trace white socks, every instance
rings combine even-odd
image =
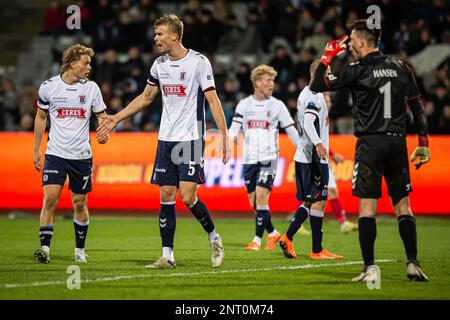
[[[175,261],[174,257],[174,253],[172,248],[168,247],[163,247],[163,257],[164,257],[170,261],[173,262]]]

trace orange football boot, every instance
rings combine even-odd
[[[277,243],[280,239],[281,238],[281,234],[277,231],[276,235],[272,236],[268,236],[267,239],[267,243],[265,249],[266,250],[274,250]]]
[[[245,249],[245,250],[252,251],[257,251],[261,250],[261,245],[257,244],[256,242],[252,241],[253,242],[249,243]]]
[[[279,244],[282,249],[284,254],[287,258],[291,258],[296,259],[298,258],[293,247],[293,243],[287,238],[286,234],[284,234],[279,241]]]
[[[325,260],[338,259],[342,259],[343,257],[344,256],[334,254],[325,249],[318,253],[315,253],[311,252],[310,257],[310,259],[315,260]]]

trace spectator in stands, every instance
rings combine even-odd
[[[141,47],[143,52],[152,52],[152,51],[154,47],[154,40],[155,34],[154,23],[160,15],[161,15],[159,10],[153,10],[155,11],[150,11],[147,17],[146,24],[144,29],[145,35],[144,33],[143,43],[141,43]]]
[[[199,35],[201,31],[201,27],[196,17],[196,12],[189,10],[185,10],[183,21],[184,25],[183,42],[185,45],[187,47],[197,51],[201,50],[202,43]]]
[[[326,44],[330,39],[330,36],[326,35],[325,32],[324,24],[320,22],[319,22],[314,25],[313,34],[310,36],[305,38],[304,44],[304,48],[309,49],[313,49],[316,54],[315,58],[320,58],[321,53]]]
[[[20,123],[19,131],[31,132],[34,131],[34,118],[32,115],[28,114],[25,114],[21,116]]]
[[[251,72],[251,68],[249,64],[244,62],[241,62],[238,67],[236,75],[239,85],[239,91],[245,94],[246,95],[251,95],[253,92],[253,85],[250,79]]]
[[[200,25],[201,27],[199,35],[201,43],[200,51],[205,54],[211,54],[216,52],[218,46],[219,40],[223,32],[223,27],[221,23],[213,17],[212,12],[207,9],[202,9],[200,17]]]
[[[99,23],[105,23],[108,21],[113,21],[117,19],[117,14],[115,10],[111,7],[110,0],[99,0],[99,4],[94,11],[94,15],[95,19],[93,19]]]
[[[104,61],[96,68],[95,72],[96,78],[96,82],[99,83],[110,82],[114,86],[121,78],[121,66],[117,59],[117,54],[115,50],[109,49],[104,56]]]
[[[393,39],[393,44],[394,50],[399,51],[405,51],[405,53],[408,49],[409,37],[409,33],[407,24],[403,21],[399,24],[399,28],[395,33]]]
[[[3,107],[1,112],[3,116],[4,122],[0,124],[1,128],[7,131],[11,131],[16,130],[20,116],[19,105],[19,98],[15,86],[13,79],[5,79],[2,84],[0,94],[0,103]]]
[[[100,88],[104,102],[107,107],[109,106],[111,101],[115,96],[112,90],[112,87],[110,82],[101,82],[103,83],[98,83],[100,84]]]
[[[125,51],[131,46],[137,46],[142,42],[144,34],[143,26],[140,19],[141,18],[138,6],[133,4],[131,0],[121,0],[120,5],[118,9],[118,20],[123,33],[127,35],[122,38],[122,43],[121,51]]]
[[[297,81],[297,79],[301,77],[308,78],[310,77],[309,67],[314,58],[313,52],[309,49],[302,49],[298,54],[298,58],[297,62],[294,67],[293,71],[293,75],[296,81]]]
[[[295,34],[294,29],[295,31],[298,21],[298,14],[297,12],[290,2],[286,1],[280,15],[278,22],[277,34],[287,40],[288,42],[293,43],[295,40]],[[274,69],[277,70],[277,68]]]
[[[58,0],[51,1],[49,6],[46,10],[44,15],[43,28],[43,35],[51,35],[55,36],[59,35],[64,31],[66,24],[66,13],[61,4]]]
[[[128,49],[128,57],[127,61],[122,64],[121,69],[122,74],[125,75],[129,76],[132,74],[132,70],[136,68],[143,70],[145,69],[145,65],[141,57],[140,52],[138,47],[133,46]]]
[[[439,83],[435,86],[433,95],[431,96],[431,100],[427,107],[427,113],[429,125],[429,129],[430,133],[438,133],[438,129],[444,106],[450,104],[448,88],[444,85]]]
[[[238,92],[238,84],[234,78],[231,77],[226,80],[225,85],[224,91],[221,93],[219,91],[219,96],[222,103],[223,108],[228,108],[232,110],[234,110],[235,106],[236,106],[239,99]]]
[[[110,19],[100,22],[98,26],[95,34],[94,41],[95,47],[94,45],[95,50],[99,52],[103,52],[109,49],[117,50],[121,48],[121,44],[122,36],[119,26],[116,19],[111,17]]]
[[[237,18],[234,14],[229,14],[224,22],[224,33],[220,39],[218,46],[218,53],[234,55],[233,54],[237,53],[237,50],[242,42],[242,38],[244,33],[244,29],[240,25]]]
[[[288,54],[286,48],[283,46],[277,46],[275,49],[274,57],[270,60],[269,65],[273,67],[274,69],[278,71],[278,76],[276,80],[279,83],[283,86],[288,84],[291,79],[291,73],[293,66],[293,62],[291,58]]]
[[[19,109],[21,117],[26,114],[32,115],[33,119],[36,112],[38,96],[37,92],[37,88],[33,85],[32,81],[25,81],[24,84],[22,91],[19,98]]]
[[[443,108],[442,115],[439,124],[438,133],[441,134],[450,134],[450,103],[448,104],[446,104]]]
[[[261,46],[261,35],[263,31],[259,14],[257,8],[249,8],[247,16],[247,27],[244,32],[242,36],[239,44],[237,48],[234,53],[239,55],[240,54],[257,54]]]

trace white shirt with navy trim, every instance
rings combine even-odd
[[[90,118],[92,113],[100,113],[106,110],[106,106],[103,100],[100,89],[96,83],[92,81],[86,80],[81,81],[75,84],[66,84],[59,75],[51,78],[43,82],[40,86],[38,92],[38,100],[37,104],[39,108],[48,112],[50,123],[49,136],[46,150],[46,154],[57,156],[66,159],[77,160],[84,159],[88,159],[92,157],[92,152],[90,144],[89,127]]]
[[[311,163],[312,159],[313,151],[315,147],[305,132],[303,125],[304,123],[305,114],[308,113],[316,115],[315,126],[317,134],[322,141],[327,150],[329,150],[329,135],[328,112],[324,96],[322,93],[317,93],[310,90],[307,85],[300,94],[297,103],[297,113],[300,142],[295,154],[294,159],[296,162],[307,163]],[[328,161],[320,159],[320,163],[328,163]]]
[[[252,95],[240,101],[237,105],[233,121],[241,124],[244,134],[244,164],[253,164],[258,162],[277,159],[279,150],[278,140],[279,134],[279,128],[286,128],[294,125],[294,122],[286,106],[282,101],[272,97],[262,101],[256,100]]]
[[[171,60],[167,54],[162,55],[155,60],[150,70],[150,74],[147,83],[150,85],[159,85],[162,95],[162,101],[163,107],[159,132],[158,139],[165,141],[187,141],[200,139],[205,137],[205,109],[204,105],[205,101],[204,92],[211,90],[215,90],[215,86],[212,68],[208,59],[203,55],[193,50],[189,49],[185,57],[175,61]]]

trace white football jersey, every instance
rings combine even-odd
[[[99,113],[106,110],[106,106],[102,98],[101,92],[98,86],[95,82],[87,80],[81,81],[75,84],[67,84],[62,80],[60,75],[51,78],[43,82],[40,87],[38,92],[39,98],[37,104],[39,108],[48,112],[50,121],[49,133],[46,154],[52,155],[71,160],[87,159],[92,157],[89,132],[89,123],[92,112]]]
[[[295,161],[303,163],[311,163],[312,161],[313,150],[315,150],[315,146],[305,132],[303,125],[306,112],[307,113],[311,113],[315,115],[316,119],[314,124],[316,129],[317,134],[322,141],[327,150],[329,150],[329,127],[328,112],[323,93],[316,93],[310,90],[307,85],[300,94],[297,103],[297,110],[298,126],[300,138],[300,144],[296,151],[294,158]],[[328,160],[322,160],[321,158],[320,163],[328,163]]]
[[[175,61],[169,59],[168,53],[157,58],[151,67],[149,79],[146,81],[150,85],[159,85],[162,95],[162,101],[163,107],[159,132],[158,139],[165,141],[189,141],[204,138],[206,130],[205,123],[205,99],[204,92],[211,90],[215,90],[215,84],[211,65],[208,59],[201,54],[193,50],[189,49],[185,57]]]
[[[253,164],[258,162],[277,159],[279,150],[278,141],[279,127],[284,129],[295,124],[287,108],[283,102],[273,97],[270,97],[263,101],[255,100],[253,96],[249,96],[238,103],[233,121],[241,124],[244,132],[244,164]]]

